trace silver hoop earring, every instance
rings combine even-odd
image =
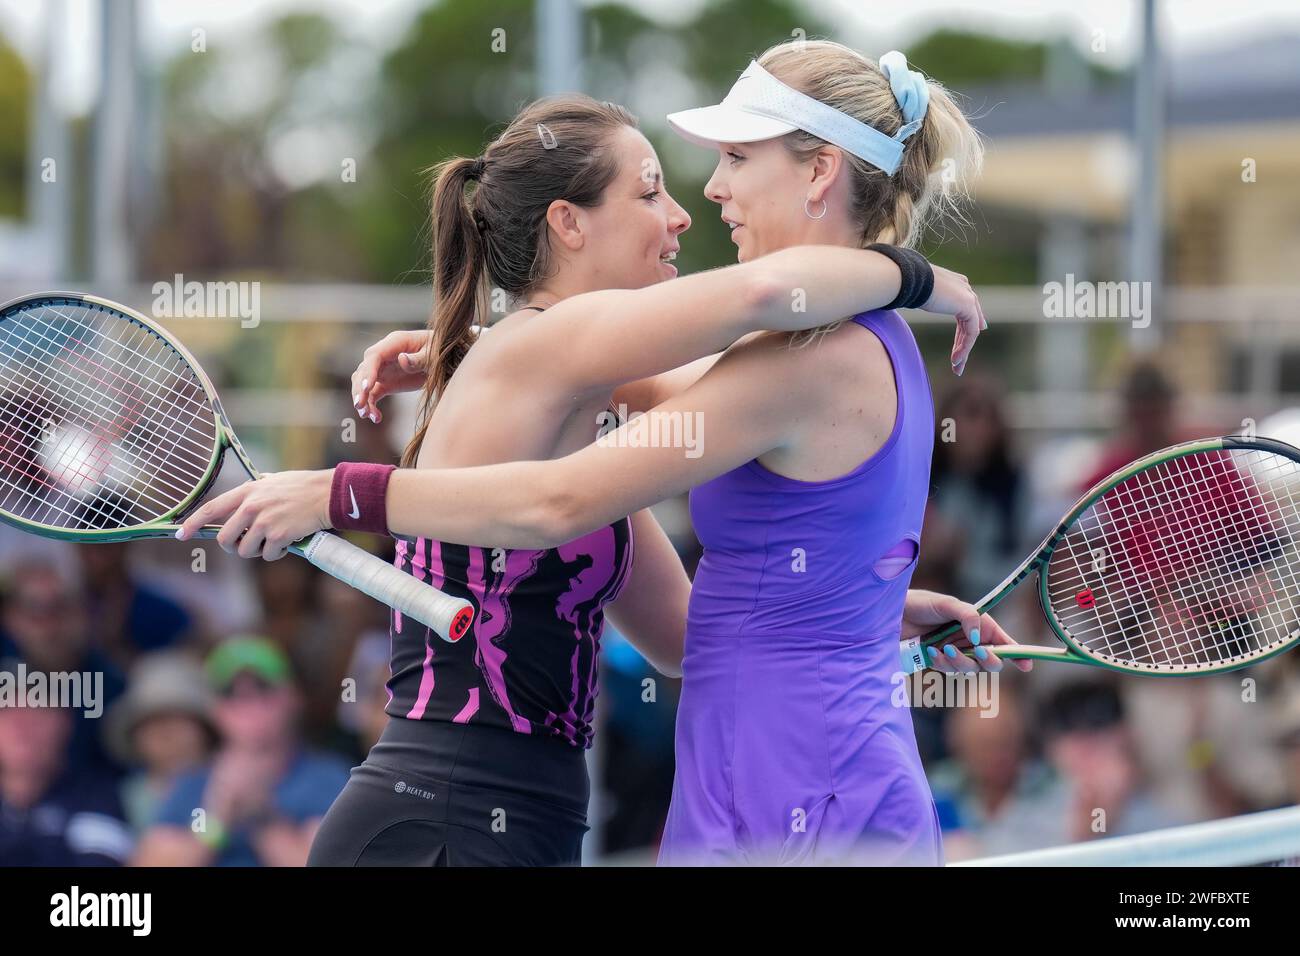
[[[825,217],[828,211],[828,205],[825,199],[821,200],[823,204],[823,209],[821,214],[815,216],[811,214],[809,207],[811,199],[805,199],[804,208],[805,215],[812,220],[819,220]]]

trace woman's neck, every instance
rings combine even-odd
[[[598,291],[603,287],[586,280],[584,277],[562,269],[558,274],[539,284],[520,299],[520,305],[536,306],[548,308],[570,297],[594,291]]]

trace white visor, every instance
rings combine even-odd
[[[671,113],[666,117],[672,128],[687,140],[706,147],[715,147],[720,143],[741,143],[765,141],[799,130],[804,130],[861,158],[892,175],[901,161],[904,140],[920,127],[920,121],[907,124],[892,137],[786,85],[769,73],[755,61],[750,64],[720,104]]]

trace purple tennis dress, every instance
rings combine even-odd
[[[683,686],[676,727],[676,777],[659,858],[660,865],[859,863],[941,865],[940,827],[915,740],[910,709],[897,704],[900,622],[921,533],[934,439],[934,409],[928,379],[913,334],[896,311],[875,311],[852,319],[880,337],[892,362],[898,393],[896,424],[881,450],[848,474],[828,482],[807,482],[776,475],[754,460],[691,491],[690,514],[704,550],[694,581],[687,628]],[[884,560],[903,552],[905,562]]]

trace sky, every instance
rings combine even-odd
[[[1086,53],[1098,36],[1104,38],[1106,64],[1121,67],[1131,61],[1136,43],[1136,2],[1129,0],[964,0],[806,0],[825,19],[842,25],[843,38],[869,53],[876,49],[905,48],[909,40],[941,25],[964,26],[1013,38],[1040,39],[1067,31]],[[348,21],[361,37],[383,46],[394,41],[426,0],[139,0],[147,49],[161,51],[189,42],[190,31],[197,25],[211,31],[243,30],[290,10],[313,10],[335,14]],[[1175,55],[1248,38],[1300,32],[1300,3],[1291,0],[1168,0],[1162,4],[1162,18],[1168,49]],[[91,49],[98,0],[0,0],[0,31],[28,57],[39,51],[42,16],[49,4],[66,3],[70,16],[69,49]],[[71,108],[81,107],[92,95],[96,67],[94,57],[76,57],[66,65],[61,96]],[[709,0],[626,0],[627,4],[669,22],[686,17]]]

